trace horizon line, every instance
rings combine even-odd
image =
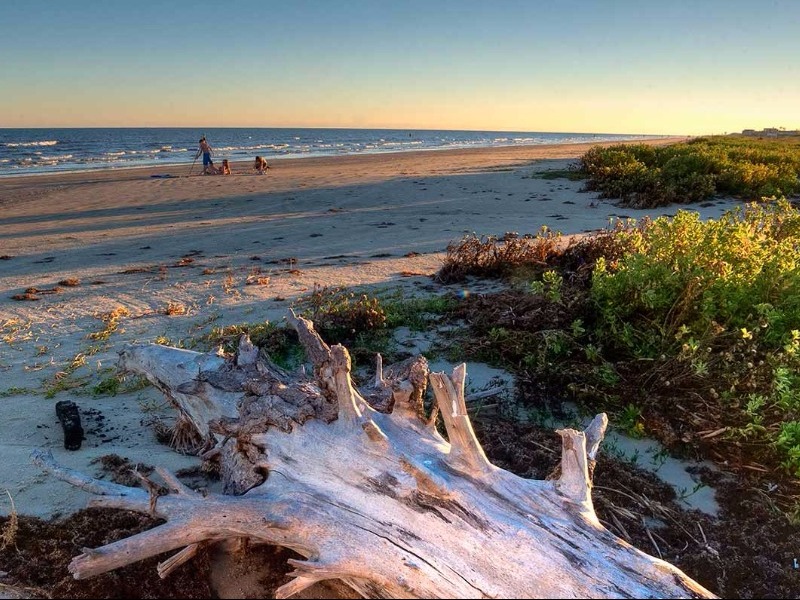
[[[53,129],[196,129],[200,130],[207,129],[326,129],[349,130],[376,130],[399,131],[449,131],[472,132],[523,133],[545,133],[562,134],[566,133],[600,135],[633,135],[671,137],[685,137],[691,135],[683,133],[671,133],[665,134],[633,132],[561,131],[542,131],[519,129],[474,129],[422,127],[418,128],[400,127],[354,127],[332,126],[225,126],[215,125],[193,126],[137,125],[119,125],[109,126],[103,125],[81,126],[4,126],[0,125],[0,130],[15,129],[38,129],[42,130]],[[701,135],[719,135],[711,133]]]

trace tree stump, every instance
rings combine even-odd
[[[87,549],[69,565],[76,578],[91,577],[170,550],[181,550],[159,568],[160,575],[191,558],[200,544],[236,539],[282,546],[298,552],[306,560],[291,560],[293,579],[277,590],[277,597],[288,597],[319,581],[337,578],[366,597],[400,598],[661,597],[715,597],[672,565],[637,550],[602,527],[592,507],[590,472],[608,420],[599,414],[585,431],[559,430],[563,443],[559,478],[545,481],[526,480],[490,464],[474,433],[464,401],[465,365],[456,366],[451,374],[429,373],[426,360],[420,356],[384,369],[379,356],[374,380],[357,390],[352,381],[350,356],[344,346],[327,346],[308,321],[293,314],[289,318],[314,367],[313,376],[285,374],[243,337],[236,355],[230,359],[157,345],[134,345],[121,350],[120,368],[144,375],[165,394],[206,443],[203,457],[219,461],[226,494],[203,496],[187,488],[169,472],[157,470],[171,492],[167,496],[93,479],[57,465],[49,455],[37,452],[35,461],[55,476],[99,496],[91,504],[151,513],[167,521],[159,527],[96,549]],[[429,381],[436,401],[432,413],[426,415],[422,401]],[[441,417],[447,438],[436,430]]]

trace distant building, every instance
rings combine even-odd
[[[742,131],[742,135],[749,136],[759,136],[773,138],[795,136],[800,136],[800,130],[786,130],[782,128],[765,128],[759,132],[753,129],[745,129]]]

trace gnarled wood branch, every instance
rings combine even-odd
[[[314,378],[288,377],[244,339],[232,360],[155,345],[133,346],[121,351],[121,368],[148,376],[215,449],[205,454],[221,462],[227,494],[202,497],[187,489],[168,472],[158,471],[172,493],[154,499],[145,491],[94,480],[57,465],[43,453],[34,460],[55,476],[101,497],[94,504],[151,512],[167,521],[164,525],[98,549],[85,551],[69,567],[77,578],[89,577],[165,551],[184,548],[158,570],[162,574],[191,557],[200,544],[235,538],[286,546],[306,558],[292,563],[294,580],[278,589],[278,597],[288,597],[321,580],[339,579],[366,597],[470,598],[480,597],[714,597],[672,565],[638,551],[601,527],[591,504],[591,469],[608,421],[600,414],[585,431],[559,430],[564,443],[559,479],[552,481],[525,480],[490,464],[471,426],[464,397],[465,365],[458,365],[451,374],[430,373],[422,356],[386,368],[378,358],[375,378],[361,389],[354,384],[350,358],[344,346],[327,346],[307,320],[292,314],[290,318],[313,366]],[[429,376],[436,401],[432,417],[425,414],[423,400]],[[447,440],[435,429],[436,412],[442,414]]]

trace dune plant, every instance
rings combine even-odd
[[[467,235],[460,240],[449,244],[444,264],[435,277],[441,283],[452,283],[464,281],[468,276],[485,277],[505,277],[522,268],[535,267],[541,269],[557,251],[561,235],[543,226],[536,235],[520,235],[514,232],[508,232],[501,236],[479,236],[475,234]]]
[[[618,145],[592,148],[580,160],[580,170],[587,179],[586,189],[600,192],[603,198],[619,198],[626,204],[638,207],[652,207],[675,203],[689,203],[704,200],[716,195],[726,195],[751,200],[774,196],[790,196],[800,193],[800,138],[789,137],[778,140],[767,140],[738,136],[717,136],[709,138],[698,138],[689,142],[661,147],[642,145]]]
[[[651,363],[662,371],[648,380],[650,387],[690,386],[722,404],[729,429],[726,434],[777,450],[784,467],[800,478],[800,378],[794,375],[800,365],[800,213],[784,200],[733,210],[717,220],[701,221],[696,213],[681,211],[672,219],[658,218],[647,227],[621,232],[635,249],[615,262],[598,261],[592,279],[591,296],[597,315],[595,335],[604,341],[607,360]]]
[[[729,459],[729,464],[800,476],[800,334],[800,212],[786,201],[772,198],[767,202],[749,204],[716,220],[702,221],[695,212],[679,211],[675,217],[623,224],[556,251],[530,283],[492,296],[468,298],[457,314],[470,324],[468,349],[473,357],[516,372],[524,401],[536,405],[570,397],[592,410],[608,411],[634,435],[656,434],[674,450],[714,446]]]
[[[749,331],[758,331],[759,340],[774,350],[782,347],[789,339],[791,330],[800,328],[800,214],[785,201],[767,205],[754,204],[726,213],[721,219],[702,221],[697,213],[680,210],[673,219],[658,218],[645,228],[627,230],[618,234],[628,238],[628,246],[635,249],[616,262],[598,261],[593,274],[592,296],[601,317],[600,328],[621,348],[633,355],[648,357],[681,347],[690,339],[700,340],[723,335],[750,338]]]

